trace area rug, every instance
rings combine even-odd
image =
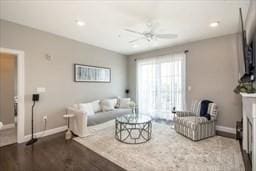
[[[137,145],[131,144],[125,144],[118,141],[114,138],[114,120],[101,125],[90,128],[90,135],[84,138],[74,138],[74,140],[90,149],[127,170],[134,171],[243,171],[245,170],[239,146],[239,142],[233,139],[217,136],[196,142],[190,140],[177,133],[166,124],[153,123],[152,134],[152,139],[146,143]]]

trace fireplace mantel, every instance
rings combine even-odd
[[[242,97],[256,98],[256,93],[249,93],[251,94],[247,93],[240,93]]]
[[[252,127],[252,147],[251,145],[252,153],[252,170],[256,170],[256,93],[252,94],[241,93],[243,106],[243,143],[242,141],[243,151],[244,149],[246,153],[249,153],[248,144],[248,128]]]

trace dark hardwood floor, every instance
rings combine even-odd
[[[0,171],[124,171],[124,169],[104,158],[87,148],[72,140],[66,141],[64,138],[64,133],[57,134],[42,138],[36,143],[32,146],[27,146],[24,144],[16,144],[0,147]],[[251,167],[248,160],[243,152],[243,157],[245,165],[246,171],[251,171]],[[217,135],[234,138],[234,135],[221,132],[217,131]],[[172,124],[162,120],[154,120],[157,122],[165,124]]]
[[[64,137],[64,133],[60,133],[54,135],[42,138],[36,143],[32,146],[27,146],[24,144],[15,144],[6,146],[0,148],[0,171],[104,171],[121,171],[125,170],[115,164],[104,158],[92,151],[79,144],[74,141],[65,141]]]

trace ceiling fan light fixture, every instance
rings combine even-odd
[[[132,44],[133,49],[134,48],[137,48],[138,46],[138,44]]]
[[[177,34],[167,33],[162,34],[160,33],[156,33],[154,32],[155,28],[155,26],[149,25],[146,26],[150,28],[148,29],[151,31],[146,31],[142,32],[130,29],[125,29],[123,30],[130,33],[134,33],[132,34],[139,36],[138,38],[133,40],[129,41],[129,43],[134,43],[138,41],[143,40],[148,42],[151,43],[151,42],[163,39],[174,39],[178,37],[178,35]],[[132,45],[133,48],[137,47],[137,45]],[[151,28],[153,27],[154,29]]]

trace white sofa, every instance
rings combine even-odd
[[[99,124],[114,119],[119,116],[127,114],[132,113],[132,109],[130,107],[129,109],[129,104],[121,104],[120,106],[120,100],[116,99],[116,101],[113,99],[108,99],[104,100],[97,100],[92,102],[86,103],[75,104],[67,108],[67,112],[76,115],[71,119],[70,124],[70,128],[72,132],[80,137],[84,137],[88,135],[87,127],[90,126]],[[127,101],[125,103],[129,103],[130,99],[128,98],[124,98],[122,99]],[[110,107],[108,103],[108,100],[112,101],[110,105]]]

